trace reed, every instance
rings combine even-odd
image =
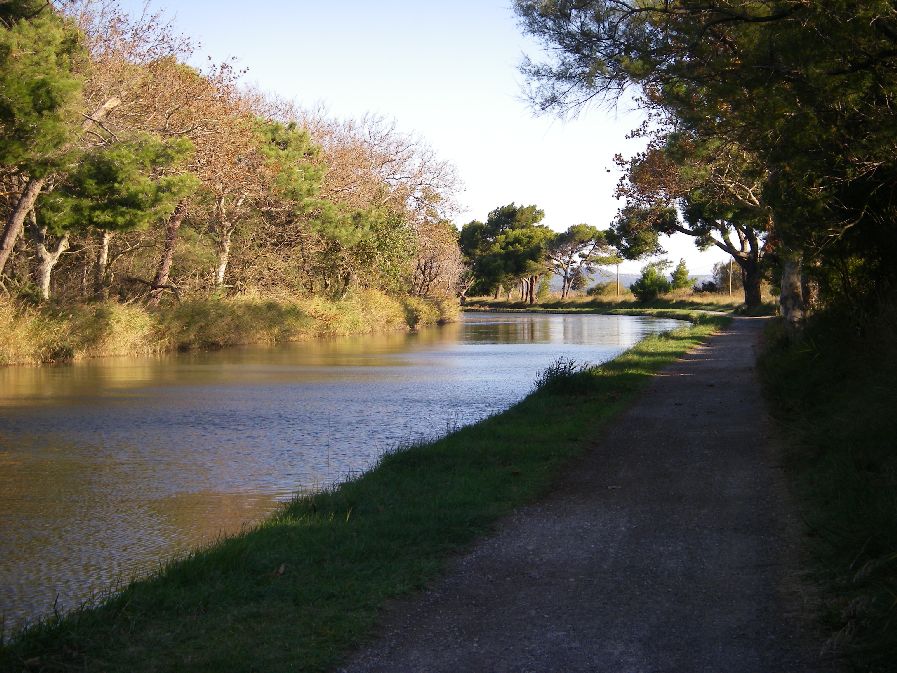
[[[376,291],[360,291],[339,300],[330,300],[319,297],[253,297],[189,299],[154,310],[138,304],[123,304],[111,301],[80,304],[48,304],[39,306],[0,297],[0,365],[23,364],[47,364],[114,355],[144,355],[173,350],[214,349],[243,344],[297,341],[323,336],[334,336],[413,328],[454,320],[457,316],[456,302],[434,298],[393,297]]]

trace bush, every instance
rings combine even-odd
[[[586,293],[589,296],[607,296],[616,293],[616,281],[609,281],[597,283],[588,289]]]
[[[642,274],[638,280],[633,283],[630,287],[631,292],[635,295],[639,302],[647,302],[657,298],[661,294],[669,292],[672,288],[670,283],[663,273],[663,269],[667,266],[667,262],[655,262],[647,264],[642,270]]]
[[[696,285],[692,290],[696,293],[716,293],[720,291],[719,287],[714,281],[710,280],[705,280],[699,285],[701,286]]]

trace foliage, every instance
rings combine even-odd
[[[815,574],[825,588],[826,626],[831,634],[830,646],[839,653],[847,655],[856,670],[897,671],[897,634],[892,627],[897,613],[894,596],[897,591],[897,457],[892,448],[897,431],[897,396],[892,382],[897,373],[897,312],[892,301],[879,306],[873,317],[862,320],[860,330],[849,306],[836,307],[812,318],[800,343],[793,342],[778,323],[768,331],[760,367],[772,411],[789,439],[787,467],[801,501],[803,516],[811,532],[810,547],[815,563]]]
[[[36,209],[38,220],[57,234],[90,227],[104,231],[119,232],[145,228],[168,217],[178,202],[196,189],[197,181],[192,174],[166,172],[186,162],[193,150],[192,143],[185,139],[164,140],[144,135],[125,142],[119,142],[96,149],[80,159],[77,166],[65,175],[65,181],[51,192],[43,194],[38,201]]]
[[[601,297],[613,295],[616,291],[616,281],[606,281],[597,283],[587,289],[586,294],[590,297]]]
[[[664,273],[665,268],[669,266],[668,262],[663,261],[659,262],[653,262],[648,264],[642,268],[641,275],[630,287],[630,290],[640,302],[644,303],[652,300],[656,298],[661,294],[669,292],[672,288]]]
[[[60,159],[60,153],[71,140],[81,121],[79,115],[83,94],[83,77],[81,72],[85,66],[86,56],[82,38],[75,26],[57,13],[47,2],[20,2],[2,3],[3,14],[0,18],[0,98],[0,166],[12,167],[29,175],[44,174]]]
[[[553,235],[550,229],[541,224],[545,213],[534,205],[520,206],[512,203],[492,210],[485,223],[473,221],[462,227],[459,240],[462,251],[474,275],[473,293],[486,293],[497,292],[499,287],[525,281],[534,296],[537,279],[546,272],[546,249]]]

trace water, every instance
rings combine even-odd
[[[259,519],[295,492],[324,485],[367,469],[385,449],[446,433],[510,406],[529,392],[536,374],[560,356],[593,363],[609,360],[648,333],[672,329],[677,321],[626,316],[506,314],[467,314],[462,322],[417,333],[353,337],[274,347],[248,347],[211,353],[176,354],[154,358],[112,358],[56,367],[0,369],[0,613],[10,625],[71,607],[174,556]]]

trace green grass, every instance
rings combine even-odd
[[[104,603],[31,628],[0,647],[0,672],[26,668],[59,671],[324,671],[332,669],[351,649],[369,638],[380,608],[386,600],[421,589],[438,575],[449,558],[489,531],[500,517],[547,492],[560,467],[584,452],[597,432],[635,398],[655,373],[729,321],[726,317],[692,314],[694,324],[661,336],[650,337],[602,367],[555,377],[511,409],[432,443],[418,445],[384,456],[374,470],[335,488],[295,500],[257,529],[221,542],[164,568],[157,576],[134,583]]]
[[[770,407],[789,440],[787,464],[811,534],[809,549],[813,571],[824,591],[824,626],[830,631],[832,647],[842,652],[857,671],[897,672],[897,384],[897,309],[891,308],[861,325],[833,312],[819,317],[808,326],[804,339],[794,345],[786,339],[781,325],[776,325],[767,336],[767,349],[760,363]]]

